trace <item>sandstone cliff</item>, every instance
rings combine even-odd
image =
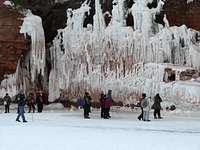
[[[19,18],[23,18],[17,12],[3,4],[4,0],[0,0],[0,80],[2,80],[3,79],[5,74],[10,74],[15,73],[18,60],[22,53],[26,52],[27,48],[27,42],[24,37],[23,35],[19,34],[19,26],[21,26],[22,22]]]

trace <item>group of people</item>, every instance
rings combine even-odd
[[[106,94],[105,95],[102,91],[100,98],[101,115],[101,118],[107,119],[111,118],[110,113],[110,108],[112,104],[112,90],[108,90],[108,93]],[[88,92],[85,92],[84,98],[80,97],[80,105],[83,107],[84,111],[84,118],[86,119],[90,119],[89,114],[91,111],[91,103],[92,99]]]
[[[29,109],[29,113],[32,111],[34,113],[36,109],[36,105],[37,105],[37,109],[39,113],[43,111],[43,105],[44,101],[43,100],[42,93],[39,93],[35,99],[35,97],[33,93],[29,93],[28,97],[26,99],[25,93],[24,95],[23,90],[20,90],[16,97],[15,101],[18,103],[18,114],[16,120],[16,121],[20,122],[19,118],[22,117],[22,122],[27,122],[24,115],[24,108],[27,103]],[[138,117],[139,120],[147,121],[151,121],[149,119],[149,113],[151,109],[154,109],[154,119],[162,119],[160,112],[161,108],[162,110],[161,104],[162,100],[158,92],[154,98],[154,102],[152,106],[151,107],[150,98],[149,96],[148,98],[144,92],[137,105],[141,108],[141,113]],[[101,117],[102,118],[107,119],[111,118],[110,113],[110,108],[112,105],[113,100],[112,97],[112,90],[108,90],[108,94],[101,93],[100,97]],[[89,114],[91,111],[91,103],[92,99],[88,92],[85,92],[85,94],[82,101],[82,105],[84,110],[84,118],[86,119],[90,119]],[[9,113],[9,109],[11,102],[11,98],[7,92],[4,98],[3,97],[5,108],[5,113]]]
[[[141,109],[141,113],[138,117],[139,120],[147,121],[151,121],[149,119],[149,113],[151,109],[154,109],[154,119],[162,119],[160,112],[162,108],[161,105],[162,100],[158,92],[157,94],[156,94],[154,98],[154,102],[152,106],[151,107],[150,98],[151,97],[147,98],[145,93],[143,93],[141,98],[138,104],[138,105]]]
[[[29,109],[28,113],[29,112],[30,114],[31,110],[34,114],[36,107],[34,106],[37,106],[37,110],[40,114],[43,110],[43,106],[44,102],[41,91],[36,97],[36,99],[33,93],[30,93],[29,96],[28,95],[26,102],[27,100],[27,104]]]
[[[20,122],[19,118],[22,117],[23,122],[27,122],[24,115],[25,111],[24,110],[25,105],[27,105],[29,110],[28,109],[29,114],[31,112],[35,113],[36,107],[37,105],[37,110],[40,114],[41,113],[43,109],[43,103],[44,103],[41,91],[36,97],[36,99],[33,93],[28,93],[30,94],[26,97],[24,93],[23,94],[23,90],[19,90],[19,93],[16,95],[15,100],[15,101],[18,105],[17,113],[18,113],[16,120],[16,121]],[[7,92],[5,96],[3,99],[3,103],[5,107],[5,113],[9,113],[9,110],[11,102],[11,98]]]
[[[149,113],[151,109],[154,109],[154,119],[162,119],[160,112],[162,108],[161,105],[162,100],[158,92],[154,98],[154,102],[152,106],[150,101],[151,97],[147,97],[145,93],[143,93],[141,98],[140,99],[138,104],[136,105],[141,108],[141,113],[138,117],[139,120],[148,121],[150,121],[149,117]],[[108,90],[108,92],[109,93],[105,94],[102,92],[100,96],[101,117],[102,118],[107,119],[111,118],[110,113],[110,108],[112,105],[113,100],[112,97],[112,90]],[[85,92],[85,93],[82,104],[84,111],[84,118],[89,119],[89,114],[91,111],[91,101],[92,99],[88,92]]]
[[[29,95],[26,99],[24,92],[23,94],[23,90],[20,90],[16,97],[16,100],[18,104],[18,115],[16,119],[16,121],[20,122],[19,118],[20,118],[21,115],[23,122],[27,122],[24,115],[25,111],[24,112],[24,107],[27,103],[29,110],[29,114],[32,111],[34,113],[36,108],[35,105],[37,105],[38,114],[39,113],[41,113],[43,109],[43,101],[44,103],[41,91],[37,96],[35,100],[35,98],[33,93],[29,93]]]

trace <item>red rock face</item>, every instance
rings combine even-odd
[[[199,0],[195,0],[192,2],[188,4],[187,5],[187,0],[168,0],[165,2],[164,9],[164,13],[166,13],[168,21],[169,21],[170,25],[175,25],[179,26],[184,24],[191,28],[195,29],[199,31],[200,31],[200,2]]]
[[[19,18],[23,18],[18,13],[9,8],[3,4],[4,0],[0,0],[0,80],[2,80],[3,79],[5,74],[10,74],[15,73],[17,65],[18,60],[21,55],[27,50],[27,42],[24,37],[23,35],[19,34],[19,27],[21,26],[22,22]]]
[[[197,30],[200,31],[200,2],[199,0],[195,0],[194,2],[189,4],[188,7],[187,15],[188,21],[188,26]]]

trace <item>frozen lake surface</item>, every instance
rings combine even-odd
[[[67,110],[63,110],[45,111],[44,113],[26,114],[25,113],[28,123],[21,123],[15,122],[16,114],[12,109],[11,114],[4,114],[1,108],[0,119],[0,150],[74,150],[138,150],[136,149],[145,150],[200,150],[200,112],[162,112],[165,119],[159,120],[155,120],[153,119],[149,122],[138,121],[137,116],[140,112],[112,112],[112,118],[108,120],[100,119],[99,114],[100,112],[96,110],[92,112],[91,119],[87,120],[83,119],[82,110],[71,111]]]

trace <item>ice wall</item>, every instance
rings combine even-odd
[[[200,55],[200,48],[199,44],[195,39],[196,31],[189,29],[185,26],[177,27],[170,27],[166,17],[164,17],[165,26],[163,26],[154,22],[155,16],[162,8],[164,1],[158,0],[158,4],[157,8],[148,9],[147,2],[151,2],[153,0],[136,0],[129,12],[131,12],[134,20],[134,27],[126,27],[125,22],[125,15],[124,0],[117,0],[113,1],[112,19],[110,23],[106,28],[104,21],[99,1],[95,0],[95,9],[94,24],[83,28],[84,16],[90,9],[86,2],[78,10],[68,10],[68,20],[66,28],[59,31],[58,35],[54,40],[51,49],[52,68],[49,79],[49,100],[52,101],[59,96],[60,91],[63,90],[69,91],[72,96],[83,91],[87,90],[93,93],[112,89],[115,100],[119,100],[124,101],[130,98],[134,100],[134,96],[145,92],[151,96],[160,91],[164,97],[169,98],[174,95],[173,92],[163,92],[166,88],[163,82],[164,67],[159,67],[158,63],[168,63],[180,65],[184,67],[193,67],[200,70],[200,63],[198,59]],[[200,100],[200,95],[196,93],[197,100]],[[189,95],[195,95],[194,93]]]

